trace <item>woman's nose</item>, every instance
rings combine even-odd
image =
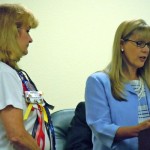
[[[144,49],[143,47],[142,50],[144,52],[149,52],[150,48],[149,46],[145,45]]]
[[[32,43],[33,41],[33,40],[29,34],[29,43]]]

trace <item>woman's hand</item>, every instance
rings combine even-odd
[[[148,120],[147,120],[138,124],[138,126],[139,132],[145,129],[146,129],[150,128],[150,119]]]

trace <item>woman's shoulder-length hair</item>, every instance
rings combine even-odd
[[[19,4],[1,4],[0,7],[0,61],[2,61],[15,68],[17,65],[17,63],[23,55],[18,44],[17,38],[18,36],[18,28],[20,28],[22,26],[26,26],[31,28],[35,28],[38,26],[38,22],[37,20],[32,13],[32,12],[23,6]]]

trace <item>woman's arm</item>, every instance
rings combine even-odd
[[[115,137],[115,141],[123,140],[128,138],[137,137],[138,137],[139,132],[145,129],[150,128],[150,120],[147,120],[135,126],[121,127],[119,127],[116,133]]]
[[[0,117],[5,128],[7,136],[10,141],[14,147],[15,149],[20,150],[40,150],[40,149],[36,142],[32,137],[25,129],[23,122],[23,111],[20,109],[14,108],[14,107],[10,105],[8,106],[2,110],[0,110]]]

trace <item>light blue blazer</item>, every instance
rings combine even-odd
[[[138,124],[138,99],[137,95],[134,90],[130,84],[125,84],[125,88],[126,100],[128,101],[119,101],[115,99],[112,95],[111,90],[111,86],[109,76],[103,72],[97,72],[88,77],[86,84],[85,94],[86,114],[86,118],[87,122],[91,129],[93,134],[93,150],[138,150],[138,139],[136,138],[132,138],[121,141],[117,143],[113,143],[114,139],[117,129],[121,126],[133,126]],[[146,96],[147,96],[149,111],[150,109],[150,92],[147,86],[145,84]]]

